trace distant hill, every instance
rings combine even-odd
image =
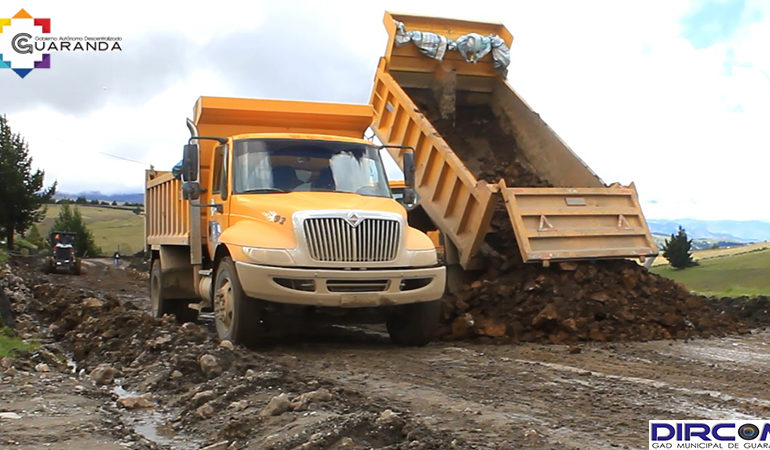
[[[116,201],[120,203],[126,203],[126,202],[144,204],[144,193],[104,194],[98,191],[89,191],[76,194],[63,192],[55,194],[54,198],[59,199],[70,199],[74,200],[80,197],[84,197],[88,200],[95,200],[111,202]]]
[[[680,224],[686,231],[689,238],[700,239],[715,242],[719,241],[750,242],[770,241],[770,223],[761,221],[709,220],[685,219],[664,220],[658,219],[648,219],[647,221],[653,234],[667,236],[678,231]]]
[[[692,250],[699,250],[716,248],[728,248],[744,246],[751,244],[754,241],[737,240],[739,239],[721,238],[716,239],[708,238],[694,238],[690,235],[689,230],[686,229],[688,236],[692,241]],[[665,240],[670,238],[671,233],[667,234],[653,233],[652,236],[654,242],[659,249],[662,249],[665,243]]]

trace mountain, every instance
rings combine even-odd
[[[80,197],[85,197],[88,201],[97,200],[111,202],[116,201],[120,203],[135,203],[144,204],[144,193],[129,193],[107,194],[103,194],[98,191],[89,191],[76,194],[60,192],[57,192],[54,198],[59,199],[70,199],[74,200]]]
[[[756,220],[749,221],[721,220],[677,219],[672,220],[666,219],[648,219],[647,221],[652,233],[667,236],[677,233],[679,225],[683,227],[687,233],[688,237],[695,239],[748,242],[770,241],[770,223]]]

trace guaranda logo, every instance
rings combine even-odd
[[[122,51],[120,44],[123,38],[117,37],[67,36],[52,36],[51,31],[51,18],[34,18],[26,10],[22,9],[10,18],[0,18],[0,69],[9,69],[16,73],[19,77],[24,78],[35,69],[51,69],[51,53],[72,52],[95,52]]]

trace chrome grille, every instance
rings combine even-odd
[[[394,260],[397,255],[400,239],[400,223],[396,220],[373,218],[363,218],[355,227],[349,224],[343,217],[332,218],[309,218],[304,221],[304,232],[311,258],[318,261],[333,262],[384,262]]]

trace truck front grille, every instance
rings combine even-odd
[[[400,223],[395,220],[375,218],[364,218],[354,227],[343,218],[335,217],[333,218],[309,218],[304,221],[304,232],[311,258],[318,261],[331,262],[385,262],[394,260],[397,256],[400,240]]]
[[[57,247],[56,250],[55,254],[55,258],[58,260],[67,260],[67,261],[71,259],[71,253],[72,253],[70,248]]]

